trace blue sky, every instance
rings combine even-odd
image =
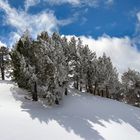
[[[13,9],[17,10],[17,12],[25,11],[26,8],[26,14],[34,15],[40,13],[44,11],[47,13],[50,11],[52,12],[54,17],[58,20],[61,20],[69,23],[67,23],[56,25],[58,29],[61,34],[70,35],[75,35],[79,36],[82,35],[91,36],[95,38],[96,38],[104,34],[106,34],[110,36],[114,36],[119,37],[128,36],[132,37],[135,36],[136,32],[137,18],[137,12],[140,11],[140,1],[138,0],[83,0],[24,0],[9,0],[8,3],[10,8]],[[6,38],[8,37],[11,32],[16,32],[17,29],[10,23],[6,21],[5,17],[7,16],[5,12],[5,10],[2,5],[1,7],[0,14],[1,21],[0,28],[1,32],[0,33],[1,38],[3,41],[6,35]],[[2,2],[6,4],[7,2],[3,0],[1,0]],[[51,33],[54,30],[52,29]],[[40,32],[41,28],[40,30],[37,32]],[[43,28],[46,29],[48,28]],[[55,28],[54,31],[56,30]]]
[[[129,67],[136,68],[134,69],[140,70],[139,61],[140,63],[140,44],[140,0],[0,0],[0,17],[1,21],[0,28],[0,45],[5,44],[11,46],[16,42],[27,28],[34,39],[41,31],[47,30],[50,35],[55,31],[59,33],[68,37],[71,37],[71,34],[82,38],[84,43],[88,44],[91,49],[96,51],[98,55],[102,55],[103,52],[106,52],[112,59],[116,67],[118,67],[119,71],[122,72]],[[122,65],[121,61],[127,65]],[[121,58],[121,60],[117,60],[117,58]]]

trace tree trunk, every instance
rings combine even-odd
[[[106,97],[109,98],[109,95],[108,86],[106,86]]]
[[[101,95],[103,98],[104,94],[104,91],[102,89],[101,91]]]
[[[88,82],[88,90],[92,95],[93,91],[93,88],[91,83],[89,79]]]
[[[78,81],[77,78],[74,82],[74,88],[78,90],[79,86],[78,88]]]
[[[89,92],[87,84],[85,85],[86,87],[86,91]]]
[[[93,93],[93,88],[90,80],[88,80],[88,89],[90,93]]]
[[[80,91],[82,91],[82,82],[80,82]]]
[[[78,91],[79,87],[79,82],[78,77],[77,75],[76,82],[76,88]]]
[[[94,91],[94,95],[96,95],[97,85],[98,85],[96,81],[95,84]]]
[[[5,80],[4,68],[1,68],[1,72],[2,80]]]
[[[88,91],[91,93],[93,93],[92,81],[91,78],[90,71],[88,69],[87,74],[87,81]]]
[[[6,80],[5,79],[4,66],[4,61],[3,54],[1,54],[1,72],[2,80]]]
[[[89,85],[89,92],[92,93],[93,93],[93,90],[92,85]]]
[[[80,85],[80,91],[82,91],[82,87]]]
[[[98,94],[97,92],[98,96],[100,96],[100,90],[99,89],[97,90]]]
[[[59,102],[57,98],[56,97],[55,104],[59,105]]]
[[[34,101],[38,101],[37,88],[37,83],[35,81],[34,86],[34,90],[32,94],[32,100]]]
[[[65,95],[68,95],[68,91],[66,87],[65,91]]]

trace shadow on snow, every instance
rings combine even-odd
[[[138,110],[137,112],[140,112],[140,109],[135,107],[129,106],[125,104],[115,101],[112,100],[99,97],[92,97],[92,95],[87,94],[83,93],[79,94],[81,92],[71,89],[69,89],[69,95],[64,97],[64,99],[59,106],[48,107],[42,106],[44,105],[40,102],[33,102],[28,100],[24,98],[25,94],[25,91],[20,89],[16,87],[12,87],[11,90],[14,98],[17,100],[22,102],[21,109],[26,112],[30,114],[31,118],[33,119],[37,118],[40,122],[45,122],[47,125],[49,121],[54,120],[57,122],[64,128],[69,132],[73,129],[73,132],[86,140],[104,140],[104,139],[94,128],[89,122],[92,122],[101,126],[106,127],[102,122],[101,120],[111,123],[110,121],[113,121],[120,124],[122,123],[122,121],[129,124],[138,131],[140,131],[140,113],[135,113],[136,111],[133,110]]]

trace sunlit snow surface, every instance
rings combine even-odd
[[[37,102],[33,102],[24,98],[26,93],[22,90],[16,87],[12,82],[6,81],[0,81],[0,140],[140,140],[140,108],[133,107],[119,102],[83,93],[78,92],[72,89],[69,89],[69,95],[64,97],[63,103],[62,101],[59,106],[48,107],[44,107],[41,103]]]

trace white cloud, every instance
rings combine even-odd
[[[11,36],[9,38],[9,42],[7,42],[7,44],[9,47],[13,47],[14,44],[20,39],[21,35],[19,33],[15,32],[11,32],[9,36]]]
[[[108,5],[112,5],[114,1],[115,0],[26,0],[26,4],[27,2],[26,6],[28,10],[28,7],[33,6],[39,3],[40,2],[46,2],[50,4],[51,5],[57,5],[66,4],[66,3],[70,4],[74,6],[82,6],[86,5],[92,7],[99,7],[97,6],[105,4]]]
[[[108,5],[112,5],[114,2],[114,0],[107,0],[104,2]]]
[[[6,44],[0,41],[0,47],[4,46],[8,46]]]
[[[88,44],[90,49],[96,52],[97,56],[102,56],[102,55],[104,52],[108,55],[106,56],[110,56],[112,61],[114,65],[118,70],[119,73],[121,74],[129,68],[135,69],[139,71],[140,71],[140,53],[137,49],[135,45],[132,40],[128,37],[119,38],[115,37],[111,37],[106,35],[104,35],[100,37],[96,39],[95,39],[91,37],[87,37],[83,36],[79,37],[82,39],[83,43],[84,44]],[[68,36],[69,39],[72,36]]]
[[[5,16],[3,22],[4,20],[5,24],[10,25],[12,28],[13,26],[15,30],[16,31],[11,33],[11,39],[12,37],[14,41],[16,37],[16,39],[22,35],[25,30],[28,29],[32,36],[32,37],[36,37],[36,35],[43,31],[48,31],[49,34],[53,34],[52,33],[59,30],[59,26],[63,26],[71,23],[73,19],[71,17],[70,19],[58,20],[55,16],[53,11],[48,11],[50,10],[44,11],[34,15],[27,13],[27,11],[19,10],[16,9],[11,7],[8,2],[1,0],[0,3],[0,9],[1,9],[5,12]]]
[[[137,14],[138,21],[140,22],[140,10]]]
[[[90,6],[97,7],[98,4],[100,0],[45,0],[43,1],[47,2],[52,5],[57,5],[66,4],[66,3],[70,4],[74,6],[79,6],[86,5]]]
[[[101,26],[96,26],[95,28],[96,30],[100,30],[101,28]]]
[[[96,51],[97,55],[100,56],[105,52],[108,56],[110,56],[114,65],[118,68],[119,72],[119,73],[123,73],[125,71],[130,67],[131,68],[133,68],[137,70],[140,70],[140,53],[132,43],[132,40],[128,37],[121,38],[106,36],[99,37],[98,39],[94,39],[90,37],[89,38],[82,36],[84,37],[81,37],[84,43],[89,45],[90,49]]]
[[[47,3],[54,5],[52,4],[59,5],[60,5],[64,3],[68,3],[74,5],[79,5],[80,4],[80,0],[44,0],[45,2],[49,2]]]
[[[47,2],[52,5],[59,5],[63,4],[68,3],[74,6],[81,6],[86,5],[92,7],[96,7],[100,5],[107,4],[108,5],[113,4],[114,0],[45,0],[43,1]]]
[[[41,1],[39,0],[25,0],[25,9],[26,11],[31,7],[36,5]]]
[[[140,32],[140,11],[136,13],[137,19],[137,21],[136,32]]]
[[[59,24],[57,25],[63,26],[73,23],[76,19],[77,21],[77,17],[75,16],[72,17],[67,19],[62,19],[57,22]]]
[[[56,30],[58,30],[58,25],[56,17],[55,17],[53,12],[49,11],[45,12],[46,11],[37,14],[35,15],[28,14],[27,12],[20,10],[16,10],[15,8],[11,8],[9,4],[7,2],[1,1],[0,2],[0,7],[5,13],[5,20],[6,24],[10,25],[11,26],[16,28],[18,33],[21,33],[27,29],[34,35],[35,34],[42,31],[46,30],[50,33]]]
[[[135,15],[137,19],[135,30],[135,31],[134,35],[133,40],[135,43],[136,44],[140,46],[140,10],[138,13],[137,9],[134,9],[131,13],[133,17]]]

